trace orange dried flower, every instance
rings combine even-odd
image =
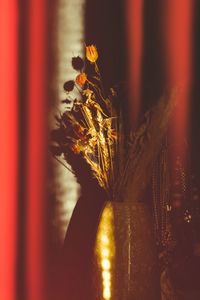
[[[91,46],[86,46],[86,57],[91,63],[95,63],[97,61],[98,57],[98,53],[97,49],[95,45],[89,45]]]
[[[72,144],[71,146],[71,150],[72,150],[74,154],[79,154],[81,150],[78,144]]]
[[[87,74],[85,73],[80,73],[76,78],[76,80],[75,80],[77,84],[82,86],[83,85],[84,85],[87,80]]]

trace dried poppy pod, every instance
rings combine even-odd
[[[78,56],[77,57],[73,57],[72,60],[72,65],[75,70],[80,71],[82,70],[84,66],[84,62],[82,58]]]
[[[74,88],[74,81],[72,80],[68,80],[70,81],[65,82],[63,86],[64,90],[67,92],[69,92],[73,90]]]
[[[80,73],[76,78],[76,80],[75,80],[78,85],[83,86],[87,80],[87,74],[85,73]]]
[[[86,57],[91,63],[95,63],[97,61],[98,57],[98,53],[97,49],[95,45],[89,45],[91,46],[86,46]]]

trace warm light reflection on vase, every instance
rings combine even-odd
[[[111,205],[107,205],[104,210],[102,214],[97,234],[96,245],[95,250],[98,264],[100,272],[100,278],[102,293],[101,300],[107,300],[111,299],[112,291],[112,278],[111,274],[114,267],[115,249],[114,233],[113,226],[114,217],[113,213],[113,209]]]
[[[130,190],[130,195],[126,196],[126,201],[122,202],[107,202],[100,217],[99,225],[96,237],[95,251],[94,270],[93,282],[94,290],[94,299],[99,300],[131,300],[135,299],[150,300],[155,300],[160,299],[160,295],[159,278],[157,256],[153,227],[151,211],[148,206],[144,202],[134,201],[128,201],[132,194]]]

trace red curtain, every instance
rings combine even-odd
[[[162,58],[165,62],[166,68],[165,70],[166,86],[175,87],[185,90],[181,102],[181,106],[177,109],[178,117],[177,122],[180,122],[178,128],[186,131],[186,124],[188,108],[188,91],[191,81],[192,69],[191,71],[192,59],[192,33],[194,22],[193,24],[194,1],[186,0],[168,0],[170,1],[165,1],[160,5],[154,1],[150,4],[156,10],[158,10],[161,17],[156,24],[161,32],[161,43],[164,48],[164,53]],[[144,0],[128,0],[127,8],[128,16],[128,28],[129,36],[128,40],[129,44],[129,53],[131,66],[129,70],[130,74],[131,99],[133,99],[131,104],[133,107],[133,114],[138,112],[140,105],[139,101],[141,92],[142,60],[143,53],[144,33],[143,29],[144,25]],[[149,22],[149,26],[156,26],[150,23]],[[152,47],[154,47],[152,39]]]
[[[143,44],[143,18],[144,0],[132,0],[134,1],[129,0],[127,3],[127,13],[128,17],[127,21],[128,41],[128,48],[130,68],[129,69],[129,77],[130,97],[131,101],[130,105],[132,109],[131,112],[131,117],[135,125],[137,122],[140,109],[141,87],[142,66]]]
[[[0,299],[6,299],[10,300],[15,299],[15,274],[16,270],[15,266],[16,260],[16,240],[17,232],[16,228],[17,194],[17,173],[18,163],[17,158],[18,152],[17,119],[17,95],[18,91],[17,84],[17,74],[18,70],[17,55],[18,40],[17,39],[18,21],[17,2],[13,0],[14,1],[0,1],[0,48],[0,109],[1,113],[0,130],[0,198],[0,280]]]
[[[47,110],[46,108],[47,104],[46,82],[47,72],[47,34],[46,27],[47,13],[46,1],[39,1],[32,0],[29,5],[29,32],[27,41],[28,45],[28,64],[27,97],[28,101],[27,110],[27,124],[28,128],[27,135],[27,167],[26,171],[27,177],[27,209],[26,213],[27,217],[26,240],[26,262],[25,267],[27,278],[27,299],[33,300],[38,299],[44,299],[44,269],[45,229],[45,166],[46,156],[46,138],[47,118],[46,120]]]
[[[1,110],[0,131],[1,152],[0,159],[0,226],[1,230],[0,241],[0,299],[4,300],[25,299],[35,300],[44,299],[45,279],[44,273],[45,267],[44,259],[45,251],[45,192],[46,130],[47,126],[46,117],[47,113],[46,104],[47,96],[46,92],[47,52],[47,6],[45,1],[30,0],[25,3],[14,0],[9,1],[3,0],[0,4],[0,58],[1,62],[0,75],[0,106]],[[23,46],[27,51],[23,59],[22,55]],[[24,224],[23,233],[20,231],[20,224]],[[23,11],[23,3],[28,10]],[[25,103],[22,110],[21,103]],[[27,22],[22,23],[25,17]],[[21,41],[25,45],[20,45]],[[22,178],[18,177],[23,174]]]

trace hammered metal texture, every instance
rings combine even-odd
[[[132,202],[113,202],[111,205],[113,212],[114,220],[113,225],[115,254],[111,271],[111,293],[110,300],[156,300],[160,299],[160,293],[157,256],[153,231],[152,217],[148,206],[140,202],[130,203]],[[107,300],[103,296],[101,274],[100,276],[101,270],[98,268],[96,276],[98,284],[96,287],[98,299]],[[106,221],[101,219],[99,224]],[[110,206],[108,203],[104,209]]]

